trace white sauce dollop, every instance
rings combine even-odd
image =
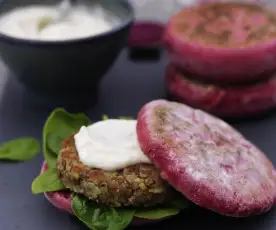
[[[66,40],[86,37],[102,33],[112,29],[112,27],[118,24],[120,19],[99,5],[94,5],[92,8],[84,5],[76,5],[71,8],[67,17],[60,17],[61,11],[59,6],[46,6],[30,6],[17,8],[0,16],[0,32],[6,35],[19,38],[41,40]],[[39,23],[44,18],[53,18],[55,22],[50,24],[43,29],[39,31]],[[55,19],[63,18],[60,20],[55,20]]]
[[[137,120],[128,120],[110,119],[97,122],[87,127],[83,126],[75,136],[74,135],[76,148],[78,152],[80,160],[84,165],[94,168],[102,169],[108,171],[112,171],[124,168],[133,165],[141,163],[147,163],[151,164],[150,160],[147,157],[141,150],[137,140],[136,127]]]

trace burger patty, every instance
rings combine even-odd
[[[91,168],[85,165],[80,160],[75,145],[74,137],[73,135],[63,141],[57,162],[57,172],[58,176],[65,186],[65,187],[74,192],[83,195],[96,202],[114,207],[130,206],[131,207],[148,207],[160,204],[168,204],[172,201],[172,197],[179,196],[177,192],[164,181],[160,178],[160,171],[154,166],[150,164],[138,164],[119,170],[112,172],[108,172],[101,169]],[[90,153],[94,155],[98,153]]]

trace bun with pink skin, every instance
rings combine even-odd
[[[219,82],[228,83],[249,82],[264,79],[268,75],[276,70],[276,14],[272,8],[263,6],[256,3],[252,3],[209,1],[209,2],[186,8],[170,18],[164,33],[164,42],[174,64],[191,73],[199,78]]]
[[[172,100],[187,104],[195,108],[201,109],[220,117],[228,118],[247,117],[245,116],[257,115],[269,111],[276,107],[276,73],[270,79],[251,85],[237,86],[220,86],[212,84],[200,83],[189,78],[189,76],[183,73],[172,64],[169,64],[165,76],[165,84],[169,95]]]
[[[71,196],[70,192],[64,191],[59,191],[57,192],[48,192],[44,193],[45,196],[48,201],[55,207],[59,209],[68,213],[73,214],[71,207]],[[131,224],[132,226],[136,226],[145,224],[149,224],[159,222],[165,219],[170,218],[168,217],[156,220],[144,219],[136,217],[132,220]],[[41,174],[42,173],[47,170],[47,166],[46,162],[43,162],[41,170]]]
[[[263,152],[251,143],[240,133],[222,120],[217,118],[202,111],[193,109],[186,105],[159,99],[152,101],[144,105],[140,110],[137,119],[137,134],[141,149],[162,173],[162,178],[172,185],[176,190],[181,192],[187,198],[199,206],[214,211],[223,215],[235,217],[244,217],[261,214],[268,211],[273,207],[276,196],[276,189],[274,168],[272,163]]]

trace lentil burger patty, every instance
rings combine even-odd
[[[147,207],[171,201],[174,191],[166,182],[161,179],[159,170],[152,165],[148,164],[139,164],[132,166],[113,172],[108,172],[101,169],[91,168],[80,162],[77,150],[76,150],[74,137],[73,135],[63,141],[57,161],[57,172],[58,176],[65,186],[68,189],[83,195],[96,202],[114,207],[128,206],[137,207]]]

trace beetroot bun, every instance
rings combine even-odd
[[[64,191],[60,191],[56,192],[48,192],[44,193],[45,196],[48,201],[55,207],[59,209],[68,213],[73,214],[71,207],[71,201],[72,201],[70,192]],[[144,219],[136,217],[134,217],[131,223],[132,226],[142,225],[145,224],[149,224],[159,222],[165,219],[169,218],[169,217],[158,219],[153,219],[155,220],[149,219]],[[47,170],[47,166],[46,162],[43,162],[41,170],[41,174],[42,173]]]
[[[165,75],[165,83],[170,99],[176,101],[189,105],[192,107],[203,110],[216,116],[227,118],[240,118],[250,116],[258,115],[275,109],[276,105],[275,94],[276,96],[276,74],[271,75],[270,79],[260,82],[246,85],[224,86],[208,83],[203,83],[197,80],[191,79],[192,76],[179,70],[174,64],[170,63],[167,67]]]
[[[218,82],[231,83],[235,83],[250,82],[264,79],[276,70],[276,20],[275,9],[255,2],[244,2],[214,0],[210,0],[205,3],[185,8],[170,18],[168,23],[164,32],[164,42],[173,63],[184,70],[196,76],[201,79]],[[255,23],[255,18],[258,18],[258,23]]]

